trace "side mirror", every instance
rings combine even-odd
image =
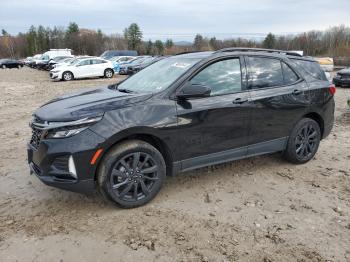
[[[198,84],[193,84],[189,82],[187,82],[183,87],[177,94],[177,97],[181,99],[194,98],[209,97],[211,92],[211,89],[208,87],[204,85]]]

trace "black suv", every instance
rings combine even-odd
[[[28,148],[28,161],[32,171],[47,185],[78,192],[91,192],[97,187],[106,198],[124,207],[136,207],[149,202],[159,191],[166,176],[206,166],[258,155],[282,151],[286,159],[293,163],[302,164],[312,159],[318,148],[321,139],[330,134],[334,119],[334,99],[335,87],[331,85],[317,62],[311,58],[303,57],[291,52],[274,50],[230,48],[218,51],[181,54],[158,61],[121,83],[94,90],[88,90],[54,99],[41,107],[34,113],[31,125],[33,132]]]

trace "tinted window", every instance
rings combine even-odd
[[[217,62],[210,65],[197,74],[193,79],[192,77],[191,83],[196,84],[201,84],[207,86],[211,89],[211,95],[216,95],[232,93],[241,91],[241,71],[240,62],[238,58],[236,59],[230,59]]]
[[[248,57],[248,60],[250,68],[249,73],[250,71],[250,86],[253,88],[263,88],[270,87],[279,86],[284,84],[282,70],[280,61],[276,59],[271,58],[253,57]]]
[[[299,78],[291,68],[286,64],[282,62],[283,73],[284,77],[284,83],[287,85],[295,83]]]
[[[305,72],[315,78],[321,80],[327,80],[327,78],[324,72],[317,61],[310,61],[294,59],[292,60],[299,66],[304,69]]]

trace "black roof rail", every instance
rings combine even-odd
[[[185,51],[183,52],[177,53],[174,55],[180,55],[194,53],[203,52],[201,51]]]
[[[302,57],[302,55],[292,51],[280,50],[271,49],[253,48],[242,48],[230,47],[232,48],[227,48],[221,49],[215,52],[214,53],[214,54],[224,52],[262,52],[275,53],[287,55],[296,56]]]

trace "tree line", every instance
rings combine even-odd
[[[172,39],[151,41],[152,40],[144,41],[142,31],[136,23],[132,23],[129,27],[125,28],[123,34],[105,34],[99,29],[95,30],[80,28],[77,23],[72,22],[66,27],[56,27],[51,28],[40,25],[36,27],[32,25],[27,32],[15,35],[11,35],[4,29],[2,29],[0,39],[0,57],[4,57],[21,58],[44,52],[50,49],[61,48],[71,48],[76,55],[99,55],[106,50],[126,50],[124,49],[137,50],[139,54],[156,55],[170,55],[182,52],[193,51],[201,51],[216,50],[228,47],[242,47],[269,48],[287,50],[303,50],[305,55],[316,56],[329,56],[333,57],[346,56],[350,56],[350,27],[343,25],[332,27],[324,31],[311,31],[303,33],[291,35],[277,35],[269,33],[263,41],[241,38],[236,38],[221,40],[214,38],[216,37],[208,38],[198,34],[195,37],[192,45],[184,46],[176,45]]]

